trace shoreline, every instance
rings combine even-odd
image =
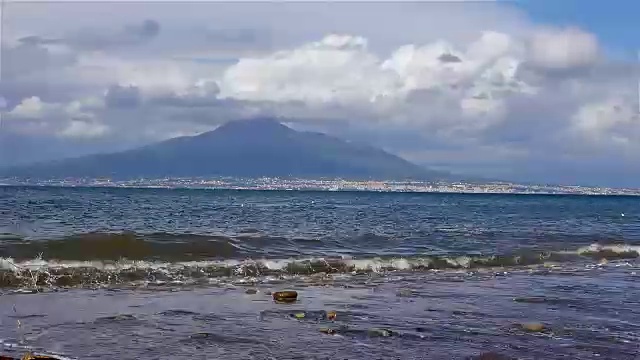
[[[607,189],[611,192],[585,191],[581,192],[559,191],[522,191],[478,190],[474,191],[462,190],[457,191],[450,188],[446,190],[428,189],[386,189],[364,188],[351,188],[347,187],[338,189],[317,187],[271,187],[249,186],[210,186],[188,185],[164,185],[138,184],[134,185],[126,184],[76,184],[8,183],[0,183],[0,188],[51,188],[74,189],[122,189],[145,190],[191,190],[224,191],[265,192],[286,192],[309,193],[369,193],[392,194],[415,194],[444,195],[507,195],[532,196],[569,196],[592,197],[640,197],[640,190],[627,190]]]

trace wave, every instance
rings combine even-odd
[[[640,246],[633,246],[624,244],[612,245],[602,245],[596,243],[586,247],[578,248],[577,253],[583,256],[587,256],[596,258],[613,259],[636,258],[640,256]]]
[[[421,239],[414,238],[399,242],[393,236],[370,233],[324,235],[310,238],[275,236],[266,235],[257,229],[247,228],[232,234],[205,234],[156,232],[152,233],[118,232],[93,232],[51,237],[34,237],[0,233],[0,257],[11,258],[21,262],[40,257],[46,259],[73,261],[86,261],[101,260],[116,261],[121,259],[163,262],[174,262],[261,258],[279,259],[297,257],[322,257],[347,254],[371,258],[376,256],[399,257],[414,256],[419,254],[455,257],[473,250],[463,243],[453,243],[449,240],[423,234]],[[606,252],[609,258],[617,255],[630,256],[638,249],[624,245],[594,245],[578,250],[585,255],[599,256]],[[592,241],[587,238],[552,239],[552,243],[545,239],[534,239],[539,246],[565,244],[576,247]],[[507,241],[503,239],[472,237],[474,239],[507,249],[517,245],[522,240]],[[510,253],[523,257],[535,257],[540,254],[528,248],[516,249]],[[509,258],[516,255],[501,254]]]
[[[170,262],[120,259],[115,261],[103,260],[81,261],[32,259],[24,261],[15,261],[10,258],[0,258],[0,287],[6,288],[45,287],[104,286],[120,284],[137,283],[165,285],[176,284],[196,284],[209,283],[215,279],[232,277],[253,278],[273,276],[277,277],[322,274],[352,274],[381,273],[397,271],[425,271],[455,269],[507,268],[568,262],[621,259],[634,259],[640,257],[640,246],[594,244],[574,251],[550,252],[527,252],[516,255],[491,255],[487,256],[469,255],[452,257],[448,256],[435,256],[354,258],[347,256],[332,258],[293,258],[285,259],[209,260]]]
[[[175,234],[162,232],[141,234],[132,232],[108,233],[95,232],[78,234],[51,239],[26,239],[22,237],[6,235],[0,239],[0,255],[20,260],[31,259],[41,254],[49,259],[68,260],[117,260],[123,258],[134,260],[179,261],[213,259],[246,258],[259,254],[287,256],[299,255],[299,251],[315,241],[309,239],[305,239],[264,236],[256,229],[249,229],[232,237],[221,235]]]

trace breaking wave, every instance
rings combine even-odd
[[[255,278],[273,276],[277,277],[322,274],[354,274],[381,273],[399,271],[419,271],[521,267],[554,263],[624,259],[634,259],[640,257],[640,246],[594,244],[574,251],[548,252],[525,252],[515,255],[488,255],[389,257],[355,258],[347,256],[329,258],[249,259],[245,260],[235,259],[168,262],[164,261],[120,259],[116,260],[89,260],[79,261],[56,259],[45,260],[41,258],[18,261],[8,258],[0,258],[0,288],[49,287],[103,286],[138,283],[166,285],[175,284],[199,284],[210,283],[216,279],[232,277]]]

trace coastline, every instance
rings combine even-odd
[[[285,191],[314,192],[357,192],[431,194],[464,194],[473,195],[477,194],[496,195],[566,195],[589,196],[640,196],[640,189],[630,188],[617,188],[562,185],[527,185],[506,182],[494,183],[448,182],[370,181],[354,181],[338,179],[329,180],[309,179],[287,179],[273,178],[251,179],[203,179],[165,178],[158,179],[115,180],[105,179],[62,179],[38,180],[0,179],[0,187],[41,187],[58,188],[159,189],[186,190]]]

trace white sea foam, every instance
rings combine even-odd
[[[375,272],[450,269],[465,269],[483,267],[496,267],[544,264],[548,259],[548,255],[533,253],[530,257],[514,256],[495,257],[491,256],[460,256],[456,257],[436,256],[428,256],[385,258],[378,257],[370,258],[354,258],[350,256],[342,256],[330,258],[287,258],[279,259],[215,260],[172,262],[160,262],[122,259],[117,261],[102,261],[98,260],[86,261],[48,260],[39,258],[18,262],[10,258],[0,258],[0,270],[16,272],[28,271],[33,272],[43,271],[63,273],[77,269],[86,269],[105,272],[124,272],[141,270],[164,273],[176,273],[187,268],[191,273],[201,272],[203,276],[222,276],[226,274],[238,276],[256,276],[274,274],[309,274],[319,272],[344,273],[356,271]],[[633,257],[640,253],[640,246],[624,245],[605,245],[593,244],[573,251],[559,252],[555,254],[573,255],[577,257],[609,252],[622,255],[629,254]]]
[[[588,246],[579,248],[577,251],[578,254],[583,254],[605,252],[611,252],[619,254],[630,253],[634,252],[640,254],[640,246],[635,246],[623,244],[609,245],[603,245],[595,243]]]

